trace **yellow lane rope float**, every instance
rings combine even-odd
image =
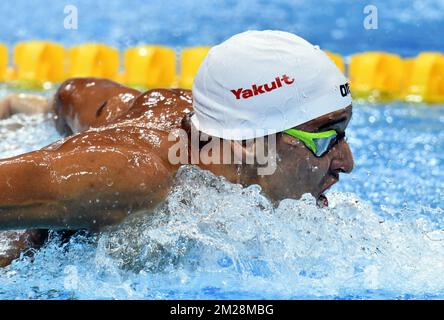
[[[124,53],[124,70],[121,81],[130,86],[152,88],[157,87],[171,87],[175,86],[176,74],[176,56],[175,51],[171,48],[163,46],[149,45],[144,45],[127,49]]]

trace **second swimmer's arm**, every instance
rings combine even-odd
[[[12,94],[5,97],[0,100],[0,119],[5,118],[12,114],[19,113],[30,113],[28,114],[36,113],[49,112],[52,108],[50,99],[46,97],[37,95],[27,94],[19,93],[21,94]]]
[[[130,137],[119,131],[118,139],[116,135],[104,135],[99,132],[84,132],[47,148],[0,161],[0,230],[36,228],[67,229],[78,229],[83,228],[96,229],[102,226],[116,223],[135,210],[143,208],[154,208],[168,193],[171,180],[171,173],[162,162],[145,147],[138,144],[122,143],[118,141],[129,141]]]

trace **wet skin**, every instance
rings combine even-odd
[[[188,125],[184,119],[192,110],[192,97],[190,91],[177,89],[157,89],[142,93],[105,79],[84,78],[66,80],[55,94],[53,101],[57,130],[68,137],[39,150],[6,159],[0,160],[0,230],[41,228],[56,229],[77,229],[84,228],[96,230],[103,226],[118,223],[131,213],[140,209],[152,209],[167,196],[179,165],[172,165],[168,159],[168,149],[176,142],[168,140],[168,135],[172,129]],[[277,137],[278,166],[274,174],[269,176],[258,176],[254,165],[199,165],[218,175],[224,175],[229,181],[248,185],[256,182],[271,199],[298,198],[305,193],[310,193],[317,198],[337,180],[340,172],[350,172],[353,167],[353,158],[346,142],[343,138],[322,157],[318,158],[300,141],[281,132]],[[302,130],[313,131],[334,129],[344,131],[351,117],[353,107],[350,106],[295,127]]]

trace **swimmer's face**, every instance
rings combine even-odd
[[[349,146],[344,139],[340,139],[327,153],[320,157],[316,157],[300,140],[284,133],[279,133],[276,138],[276,145],[278,157],[277,162],[277,169],[273,175],[263,177],[261,183],[264,190],[269,196],[275,200],[279,200],[287,198],[293,198],[298,199],[305,193],[310,193],[317,199],[324,199],[323,193],[335,183],[339,180],[339,172],[349,173],[353,169],[354,161]],[[328,114],[295,127],[297,129],[312,132],[316,132],[325,131],[333,129],[340,133],[344,132],[352,116],[352,105],[344,109]]]

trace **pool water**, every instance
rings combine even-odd
[[[178,174],[176,185],[166,201],[152,214],[141,214],[131,217],[122,224],[94,235],[78,234],[65,244],[55,232],[43,249],[36,251],[33,258],[23,257],[0,271],[0,299],[66,299],[190,299],[201,298],[233,299],[256,298],[260,299],[339,298],[444,298],[444,173],[442,169],[444,157],[444,107],[401,104],[375,105],[355,103],[354,114],[347,135],[357,165],[351,175],[341,175],[341,181],[327,193],[330,204],[328,208],[318,209],[312,196],[306,195],[300,200],[283,200],[276,209],[262,194],[258,186],[242,187],[191,166],[182,167]],[[16,115],[9,119],[0,121],[0,156],[4,157],[41,147],[58,138],[50,115]]]
[[[444,298],[444,106],[409,105],[397,102],[379,105],[356,102],[352,121],[347,134],[355,159],[356,167],[352,174],[346,175],[327,193],[330,207],[318,209],[309,195],[299,200],[285,200],[275,209],[255,185],[244,189],[192,167],[183,167],[178,174],[177,185],[163,205],[153,215],[143,214],[131,217],[121,225],[94,235],[80,233],[65,242],[53,232],[48,243],[31,258],[25,256],[0,271],[0,299],[131,299],[216,298],[220,299],[377,298]],[[121,50],[137,44],[156,43],[172,46],[177,50],[186,46],[217,44],[234,34],[249,29],[278,29],[293,32],[326,49],[345,55],[366,50],[383,50],[409,56],[425,51],[444,51],[441,32],[444,26],[444,2],[439,0],[423,1],[372,1],[378,9],[378,30],[368,30],[363,27],[365,1],[269,1],[259,0],[237,1],[157,1],[75,0],[68,2],[78,7],[79,29],[69,31],[63,27],[65,1],[46,1],[10,0],[0,2],[0,39],[11,48],[18,41],[33,39],[50,39],[68,46],[91,41],[104,42]],[[42,147],[59,138],[52,124],[51,115],[16,115],[0,122],[0,157],[7,157]],[[9,87],[1,87],[0,97],[12,91]]]

